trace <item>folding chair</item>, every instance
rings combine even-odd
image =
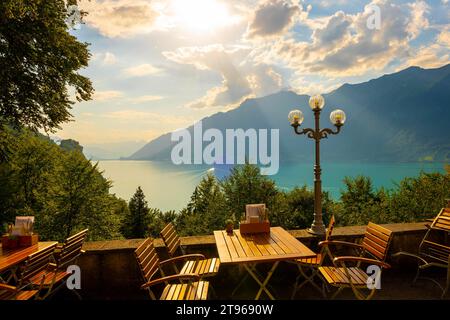
[[[418,254],[415,254],[403,251],[393,254],[393,257],[405,256],[413,258],[417,260],[418,266],[413,282],[415,284],[418,279],[428,280],[436,284],[442,291],[441,298],[444,298],[450,286],[450,247],[448,239],[448,235],[450,232],[450,208],[448,207],[442,209],[432,222],[427,231],[419,246]],[[435,279],[428,277],[420,277],[421,270],[422,271],[433,267],[446,269],[447,271],[445,287]]]
[[[337,257],[333,259],[334,266],[319,266],[319,272],[324,279],[329,285],[339,288],[332,297],[333,300],[344,288],[351,288],[356,298],[360,300],[368,300],[372,298],[380,284],[382,270],[390,268],[389,264],[385,262],[393,234],[392,231],[369,221],[362,244],[353,243],[341,241],[324,241],[318,244],[321,246],[342,245],[357,249],[359,254],[356,256],[347,256]],[[370,276],[360,265],[368,265],[373,267],[366,270],[371,272]],[[368,294],[362,293],[365,288],[369,290]],[[355,266],[348,266],[347,263],[353,264]]]
[[[199,275],[194,273],[177,274],[168,276],[165,276],[162,268],[164,265],[173,263],[173,259],[183,259],[186,257],[199,259],[200,255],[190,255],[182,257],[170,259],[160,262],[159,258],[153,245],[153,239],[147,238],[135,251],[135,256],[141,271],[142,277],[145,282],[141,287],[141,289],[146,289],[148,292],[151,299],[156,301],[156,297],[151,287],[161,284],[165,284],[164,288],[160,296],[159,300],[206,300],[208,295],[209,283],[208,281],[201,281]],[[162,277],[152,280],[159,271]],[[177,281],[179,283],[173,284],[169,283]]]
[[[82,247],[88,231],[88,229],[86,229],[66,239],[63,244],[61,244],[56,247],[54,257],[56,263],[50,263],[47,269],[43,270],[40,274],[38,274],[29,281],[36,286],[42,285],[42,290],[39,292],[45,292],[44,296],[38,295],[38,299],[44,299],[53,294],[60,289],[66,284],[66,279],[71,275],[67,271],[67,267],[71,265],[76,265],[79,256],[83,253]],[[75,289],[72,291],[81,301],[81,297]],[[45,280],[41,285],[40,282],[42,275],[45,275]]]
[[[180,271],[178,272],[178,267],[174,262],[173,266],[175,271],[176,272],[182,274],[194,273],[198,274],[202,279],[215,276],[218,273],[220,265],[220,259],[216,258],[206,258],[202,255],[201,259],[191,260],[187,260],[183,265]],[[164,243],[167,248],[169,256],[172,258],[177,257],[175,254],[179,248],[183,256],[185,253],[180,244],[180,239],[177,233],[173,224],[169,222],[164,228],[161,232],[160,235]]]
[[[293,262],[297,264],[300,273],[297,277],[294,285],[294,289],[290,299],[294,299],[296,294],[305,284],[309,283],[315,288],[322,293],[323,296],[326,297],[323,286],[321,289],[313,280],[320,275],[318,269],[322,265],[326,257],[329,257],[330,261],[334,260],[332,256],[328,246],[322,246],[320,252],[316,256],[312,258],[298,259]],[[335,223],[335,218],[333,214],[330,219],[328,227],[325,236],[325,241],[330,240]],[[300,279],[305,279],[302,283],[299,284]],[[319,277],[321,281],[322,279]]]
[[[19,268],[17,273],[18,277],[17,285],[13,286],[4,284],[0,284],[0,300],[29,300],[37,296],[43,285],[46,280],[45,274],[43,273],[51,262],[51,260],[57,243],[39,252],[29,255],[23,264]],[[30,279],[36,279],[40,279],[37,283],[38,285],[34,287]]]

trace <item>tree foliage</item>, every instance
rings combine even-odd
[[[418,177],[408,177],[404,179],[393,189],[388,191],[383,188],[374,191],[370,178],[365,177],[345,178],[346,190],[341,191],[341,202],[335,203],[332,208],[339,218],[337,220],[340,225],[362,225],[366,224],[370,221],[377,223],[392,223],[422,221],[428,218],[433,218],[439,212],[441,208],[446,206],[446,199],[450,197],[450,174],[432,173],[425,173],[421,172]]]
[[[124,220],[122,227],[122,234],[127,238],[145,238],[148,234],[148,230],[149,226],[152,221],[150,211],[143,191],[140,186],[139,186],[133,196],[130,200],[128,205],[129,211]]]
[[[79,42],[75,36],[70,34],[66,19],[68,15],[65,0],[1,0],[0,5],[0,83],[0,117],[4,122],[20,127],[24,126],[34,129],[52,130],[70,119],[71,115],[69,111],[73,103],[68,88],[72,89],[78,101],[89,100],[93,91],[92,85],[89,79],[79,74],[78,70],[87,66],[90,55],[88,48],[88,44]]]
[[[17,145],[9,161],[0,164],[0,223],[13,222],[16,215],[36,215],[36,230],[41,239],[63,240],[69,235],[85,228],[90,228],[89,239],[104,239],[120,237],[119,227],[124,201],[117,198],[109,193],[111,182],[104,178],[96,165],[87,160],[79,150],[67,151],[62,148],[47,138],[29,131],[24,130],[20,132],[12,132]]]
[[[248,164],[237,166],[232,169],[230,175],[223,181],[221,185],[225,198],[225,203],[229,212],[233,213],[237,219],[241,219],[245,211],[245,205],[253,203],[265,203],[267,207],[271,208],[276,196],[278,192],[274,181],[269,179],[267,176],[261,175],[260,170],[257,166]]]

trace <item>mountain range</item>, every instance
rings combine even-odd
[[[382,161],[405,162],[428,161],[450,161],[450,131],[448,127],[450,119],[450,64],[436,69],[425,69],[413,67],[359,84],[345,84],[324,96],[326,103],[321,116],[321,127],[332,127],[328,116],[332,110],[338,108],[346,111],[347,119],[339,135],[331,136],[321,141],[321,153],[322,161],[365,162]],[[223,132],[227,129],[279,129],[280,155],[280,162],[303,161],[311,161],[314,157],[314,143],[305,136],[296,136],[286,117],[291,109],[301,109],[305,117],[302,127],[312,127],[314,123],[313,113],[308,105],[309,96],[296,94],[290,91],[283,91],[269,96],[246,100],[238,108],[225,112],[220,112],[202,119],[203,129],[216,128]],[[151,141],[126,159],[133,160],[149,160],[166,161],[170,160],[172,147],[177,143],[170,141],[171,134],[167,133]],[[188,128],[192,135],[193,125]]]

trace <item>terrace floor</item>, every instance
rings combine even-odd
[[[382,277],[382,288],[374,296],[373,300],[433,300],[440,299],[442,292],[438,286],[432,282],[424,279],[419,279],[416,284],[411,283],[416,273],[412,270],[403,272],[397,271],[384,271]],[[232,297],[233,290],[245,274],[245,271],[236,267],[236,277],[232,281],[228,278],[218,276],[210,280],[217,294],[217,298],[209,298],[219,300],[252,300],[258,291],[259,287],[253,279],[249,278],[245,281],[238,292]],[[275,272],[270,282],[270,291],[275,295],[276,299],[283,300],[290,300],[296,273],[296,266],[285,263],[278,272]],[[316,289],[309,284],[305,284],[297,293],[295,297],[296,300],[320,300],[325,299]],[[90,297],[86,300],[142,300],[149,299],[145,291],[140,291],[140,295],[108,295],[107,297],[99,296]],[[61,290],[52,299],[59,300],[76,299],[74,295],[67,290]],[[336,299],[342,300],[355,300],[351,289],[345,289]],[[441,283],[445,283],[445,273],[441,272],[432,272],[427,274]],[[329,297],[335,292],[336,288],[330,288]],[[450,300],[450,292],[444,299]],[[263,299],[268,299],[263,295]]]

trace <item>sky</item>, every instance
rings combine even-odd
[[[83,145],[132,145],[149,141],[165,133],[188,126],[206,116],[234,108],[248,98],[265,96],[283,90],[291,90],[301,94],[327,93],[345,83],[359,83],[412,66],[432,68],[450,63],[450,0],[412,1],[408,0],[166,0],[81,0],[78,7],[88,12],[83,24],[70,32],[81,41],[88,42],[92,56],[89,66],[79,72],[90,78],[95,89],[93,100],[74,104],[72,112],[74,119],[55,134],[60,137],[76,139]]]

